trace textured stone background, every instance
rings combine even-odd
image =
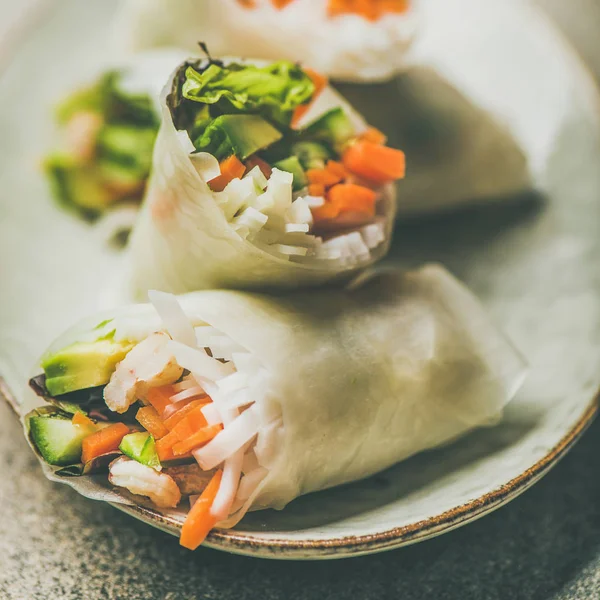
[[[68,488],[45,481],[7,406],[0,405],[0,600],[93,600],[100,599],[139,600],[243,599],[248,598],[299,600],[316,598],[471,600],[584,600],[600,598],[600,423],[596,422],[567,457],[534,488],[495,513],[467,527],[416,546],[384,554],[338,562],[302,563],[277,563],[232,556],[204,549],[192,554],[180,549],[176,539],[138,522],[112,508],[83,499]],[[596,48],[600,26],[600,0],[540,0],[560,17],[560,24],[572,36],[583,54],[600,73],[600,48]],[[26,1],[0,0],[0,33]]]

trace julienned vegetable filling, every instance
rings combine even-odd
[[[243,348],[209,325],[192,327],[174,296],[153,292],[152,299],[164,323],[170,323],[171,335],[162,329],[137,344],[114,340],[112,331],[91,342],[78,342],[45,357],[43,363],[44,375],[31,380],[32,388],[52,404],[31,412],[26,418],[31,439],[46,462],[60,468],[57,472],[68,477],[107,471],[111,484],[148,499],[157,507],[170,508],[189,502],[191,507],[182,528],[181,545],[195,549],[216,524],[225,522],[230,526],[242,518],[268,472],[260,463],[260,456],[273,444],[270,433],[282,427],[281,414],[271,415],[266,427],[262,425],[254,403],[264,377],[262,365]],[[102,323],[100,329],[110,328],[110,323]]]
[[[315,234],[330,238],[334,232],[346,231],[377,223],[381,229],[379,237],[383,238],[383,219],[378,217],[378,205],[385,185],[405,176],[405,158],[402,152],[385,146],[385,136],[371,127],[359,131],[343,107],[336,105],[307,123],[306,118],[312,104],[327,85],[326,79],[317,73],[287,61],[279,61],[263,67],[235,62],[227,64],[209,59],[183,64],[175,75],[171,94],[167,100],[176,128],[187,133],[196,153],[207,153],[218,160],[220,174],[207,181],[212,192],[235,198],[229,202],[219,198],[220,205],[237,204],[238,196],[251,193],[238,183],[253,180],[259,195],[271,187],[285,194],[288,187],[297,215],[295,229],[289,227],[281,234]],[[287,202],[276,198],[269,207],[271,221],[290,222],[290,216],[282,213]],[[253,214],[259,226],[265,217],[258,199]],[[234,221],[237,216],[235,206],[230,217]],[[276,205],[282,206],[281,215],[277,214]],[[242,205],[249,204],[245,197]]]
[[[45,156],[43,166],[51,184],[54,197],[63,206],[77,211],[87,218],[95,218],[111,207],[123,203],[140,203],[150,171],[153,149],[160,121],[148,95],[128,93],[121,84],[126,73],[116,70],[108,72],[91,85],[77,91],[69,96],[58,106],[56,115],[58,124],[64,129],[64,147]]]
[[[387,14],[400,14],[408,11],[410,5],[409,0],[327,0],[327,12],[330,17],[351,14],[357,15],[371,21],[376,21]],[[270,2],[276,9],[280,10],[285,8],[296,0],[270,0]],[[247,8],[256,8],[257,4],[256,0],[238,0],[239,3]]]

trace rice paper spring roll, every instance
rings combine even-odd
[[[208,58],[186,62],[177,69],[162,95],[162,121],[153,158],[153,171],[142,212],[131,239],[131,280],[135,293],[155,289],[178,293],[214,287],[295,288],[345,279],[384,256],[389,246],[395,213],[394,181],[404,176],[405,154],[385,145],[385,136],[368,125],[317,73],[287,61],[259,65],[234,60],[223,62]]]
[[[160,122],[159,95],[166,79],[178,63],[186,58],[186,53],[173,49],[162,49],[144,53],[107,69],[91,81],[70,92],[56,107],[55,116],[62,138],[58,147],[45,156],[43,164],[54,198],[60,206],[76,212],[87,219],[94,220],[108,211],[118,210],[129,216],[129,226],[133,220],[131,209],[141,202],[151,166],[153,148]]]
[[[131,48],[141,48],[175,42],[193,48],[199,38],[207,41],[212,49],[222,55],[246,55],[250,48],[253,55],[265,59],[292,58],[331,77],[358,111],[387,135],[392,145],[400,145],[410,157],[410,169],[401,187],[404,200],[399,207],[400,216],[451,210],[469,204],[520,195],[532,189],[538,174],[530,162],[531,150],[509,126],[510,115],[498,109],[496,103],[481,103],[481,98],[464,82],[465,72],[447,60],[449,44],[464,47],[460,40],[443,34],[447,28],[454,32],[464,10],[447,8],[447,2],[422,2],[409,6],[409,2],[349,2],[334,0],[292,0],[288,2],[225,0],[221,2],[190,0],[174,4],[161,0],[129,0],[124,6],[117,29],[120,41]],[[489,83],[478,78],[475,85],[489,90]]]
[[[505,406],[522,383],[525,363],[507,340],[493,327],[476,298],[440,266],[429,266],[411,274],[385,273],[359,280],[349,289],[325,290],[276,296],[227,290],[197,292],[179,297],[154,291],[150,296],[153,304],[124,307],[84,321],[60,337],[40,362],[45,374],[32,380],[33,387],[53,405],[35,409],[25,420],[30,439],[51,479],[68,483],[88,497],[116,502],[145,503],[167,510],[179,505],[183,545],[194,549],[213,526],[233,527],[249,509],[283,508],[300,495],[368,477],[416,453],[448,443],[472,429],[497,423]],[[193,508],[188,512],[186,495],[192,498]]]
[[[180,46],[195,51],[198,40],[204,40],[217,55],[248,56],[271,60],[278,58],[303,63],[335,79],[347,81],[378,81],[388,79],[405,68],[407,51],[410,47],[415,29],[416,19],[408,0],[373,0],[369,2],[356,2],[352,0],[221,0],[179,0],[175,3],[167,0],[126,0],[119,14],[115,30],[117,44],[131,52],[166,45]]]

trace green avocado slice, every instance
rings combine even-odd
[[[41,364],[46,376],[46,388],[53,397],[78,390],[104,385],[108,382],[117,365],[135,345],[129,342],[118,342],[108,339],[103,339],[93,342],[77,342],[45,357]]]
[[[239,114],[235,115],[222,115],[211,121],[193,143],[197,150],[209,152],[220,161],[234,154],[239,160],[244,160],[253,154],[273,144],[282,138],[281,132],[260,116]]]
[[[341,107],[337,107],[330,110],[313,122],[308,125],[302,132],[303,137],[322,141],[332,145],[334,148],[339,149],[347,142],[356,135],[354,126],[348,116]]]

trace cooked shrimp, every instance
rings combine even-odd
[[[181,493],[173,478],[164,473],[160,473],[153,469],[129,458],[121,457],[111,463],[109,467],[109,480],[112,485],[128,489],[131,493],[148,497],[156,506],[174,508],[181,501]]]
[[[132,349],[118,365],[104,391],[104,399],[109,409],[122,414],[138,399],[144,399],[150,388],[173,383],[179,379],[183,371],[167,348],[170,338],[166,333],[158,332],[151,335]]]
[[[102,117],[96,113],[88,111],[80,111],[71,118],[66,129],[66,143],[72,154],[81,162],[89,162],[93,159],[96,152],[96,145],[98,133],[103,123]]]

